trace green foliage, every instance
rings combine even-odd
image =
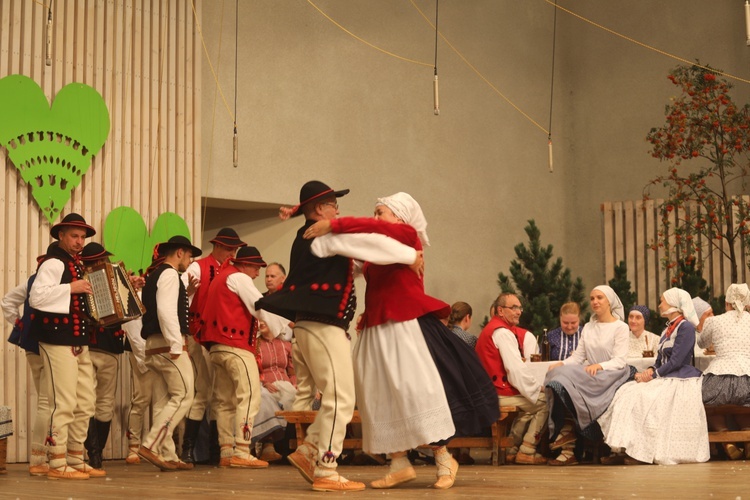
[[[608,284],[613,289],[620,299],[626,312],[637,302],[637,293],[631,291],[631,283],[627,278],[627,267],[625,262],[621,260],[620,264],[615,266],[614,272],[615,274],[613,279],[609,280]]]
[[[732,192],[746,192],[749,173],[747,154],[750,150],[750,105],[736,106],[728,92],[733,85],[708,66],[680,65],[671,71],[668,78],[680,90],[680,94],[672,99],[665,109],[666,123],[661,127],[651,129],[646,138],[652,146],[652,156],[668,163],[667,173],[650,181],[644,192],[644,200],[649,198],[650,186],[659,185],[668,189],[668,195],[660,206],[662,221],[653,249],[663,249],[662,264],[671,276],[671,283],[675,285],[683,279],[680,263],[700,260],[714,250],[729,261],[732,282],[738,282],[738,247],[750,248],[750,206],[742,197],[732,196]]]
[[[557,327],[560,307],[566,302],[574,300],[580,303],[583,314],[588,305],[585,299],[584,286],[580,277],[573,281],[570,269],[563,266],[562,257],[552,261],[553,245],[542,246],[540,235],[540,231],[532,219],[524,229],[529,238],[528,246],[520,243],[514,247],[517,258],[510,262],[510,276],[499,273],[498,284],[502,292],[516,293],[523,300],[524,308],[520,323],[539,336],[545,328],[550,329]]]

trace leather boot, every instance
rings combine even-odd
[[[181,461],[188,464],[194,464],[195,460],[194,453],[193,453],[202,421],[186,418],[185,421],[182,445],[182,452],[180,456]]]
[[[96,469],[101,469],[102,465],[102,459],[101,450],[102,448],[99,443],[95,417],[91,417],[89,423],[87,437],[84,442],[84,446],[87,452],[90,466]]]
[[[90,465],[95,468],[101,468],[103,457],[103,450],[107,443],[110,431],[111,421],[105,422],[99,421],[95,419],[94,420],[96,428],[99,450],[100,461],[98,466],[91,464]]]
[[[209,464],[211,465],[218,466],[220,462],[221,456],[221,449],[219,443],[219,439],[217,423],[214,419],[209,422]]]

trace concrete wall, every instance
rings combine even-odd
[[[607,200],[640,199],[643,185],[663,167],[647,153],[646,132],[663,122],[663,108],[674,91],[665,74],[678,62],[623,40],[558,10],[553,129],[555,172],[547,172],[547,134],[522,116],[476,75],[442,39],[438,45],[441,116],[432,113],[432,63],[434,59],[434,32],[410,2],[401,0],[317,0],[313,3],[353,33],[390,52],[428,64],[421,65],[392,58],[352,38],[325,18],[307,1],[254,0],[239,2],[237,121],[240,135],[240,165],[232,167],[232,119],[219,94],[208,64],[203,64],[203,192],[209,206],[204,222],[204,246],[221,226],[232,225],[269,260],[285,262],[299,221],[279,222],[274,207],[297,202],[300,185],[313,178],[353,192],[340,201],[342,215],[370,215],[376,197],[406,190],[422,203],[433,247],[426,251],[428,292],[448,302],[467,300],[480,320],[498,291],[497,272],[507,272],[515,244],[524,241],[526,220],[535,218],[544,239],[589,288],[603,281],[600,203]],[[554,7],[544,1],[454,0],[440,2],[440,32],[499,90],[544,128],[548,128]],[[750,48],[745,47],[744,18],[740,0],[634,0],[625,2],[584,0],[559,3],[605,26],[666,51],[747,77]],[[229,109],[234,107],[235,3],[218,2],[203,10],[202,30]],[[430,19],[434,19],[435,1],[414,0]],[[737,101],[748,101],[748,84],[738,83]]]

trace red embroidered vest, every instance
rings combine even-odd
[[[516,326],[511,326],[502,318],[495,316],[486,325],[478,338],[475,349],[482,364],[489,375],[496,389],[498,395],[503,396],[512,396],[521,394],[508,381],[507,373],[504,367],[501,355],[492,338],[494,331],[500,328],[508,329],[516,337],[522,357],[524,356],[523,349],[523,343],[527,331]]]

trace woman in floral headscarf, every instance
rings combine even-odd
[[[624,320],[624,310],[620,299],[611,287],[602,285],[594,288],[589,296],[593,314],[589,322],[584,326],[578,346],[572,355],[563,361],[551,365],[545,380],[545,392],[549,408],[550,450],[562,450],[557,458],[549,462],[550,465],[577,465],[574,447],[579,435],[593,440],[601,436],[596,420],[608,406],[618,387],[627,381],[631,373],[626,363],[629,329]]]
[[[615,453],[606,463],[611,464],[623,463],[630,464],[656,463],[664,465],[669,464],[703,462],[709,460],[709,451],[705,412],[701,397],[701,372],[691,365],[695,334],[695,326],[699,323],[690,295],[682,289],[672,288],[663,293],[659,307],[661,316],[668,319],[668,324],[661,337],[655,365],[635,375],[635,381],[621,387],[607,410],[598,420],[606,442]]]
[[[451,488],[459,465],[444,446],[453,435],[475,435],[499,417],[496,391],[474,351],[439,320],[450,315],[450,305],[425,294],[420,266],[408,266],[420,262],[423,245],[429,245],[426,229],[427,223],[418,203],[408,193],[398,193],[377,200],[374,219],[345,217],[329,221],[320,221],[306,230],[305,238],[315,238],[310,249],[320,258],[336,254],[365,261],[362,270],[366,280],[365,309],[361,323],[362,331],[353,353],[358,408],[362,417],[363,449],[371,453],[389,453],[391,457],[390,471],[386,476],[371,483],[372,488],[389,488],[416,478],[416,474],[405,453],[421,444],[432,444],[437,468],[437,480],[433,486],[440,489]]]
[[[709,406],[730,404],[750,407],[750,340],[750,290],[746,284],[731,284],[725,293],[726,312],[718,316],[706,318],[702,332],[698,337],[698,346],[703,348],[713,344],[716,355],[704,373],[702,391],[704,404]],[[709,418],[709,428],[713,431],[727,430],[727,425],[724,417],[717,415]],[[741,448],[731,443],[725,443],[724,448],[728,457],[735,460],[743,457]],[[750,430],[750,418],[746,415],[739,415],[735,417],[740,429]],[[745,459],[750,459],[750,443],[745,443],[744,455]]]

